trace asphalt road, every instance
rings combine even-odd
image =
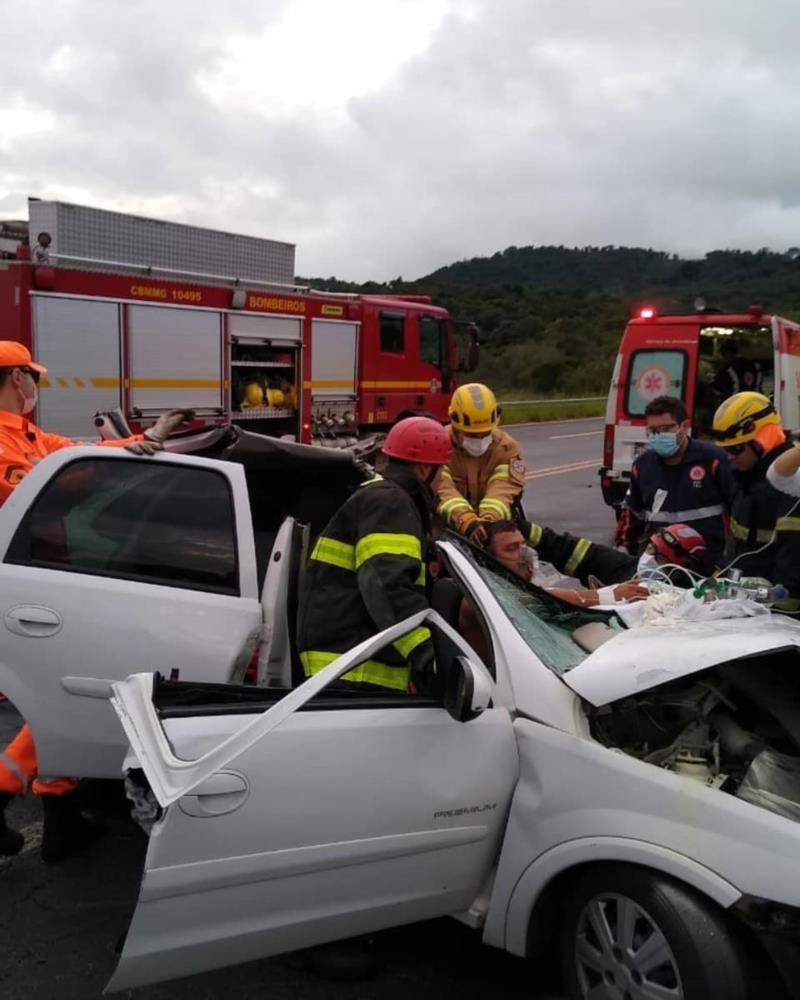
[[[16,859],[0,859],[0,996],[5,1000],[98,1000],[115,964],[115,946],[125,929],[135,903],[146,844],[144,836],[121,815],[108,817],[109,834],[84,855],[47,867],[38,856],[41,827],[39,805],[31,796],[14,802],[8,811],[9,821],[26,832],[26,848]],[[552,981],[542,981],[524,961],[482,946],[472,932],[448,919],[379,934],[374,942],[380,965],[374,979],[360,984],[332,984],[291,968],[277,958],[126,993],[127,1000],[290,1000],[407,1000],[440,1000],[441,996],[472,1000],[500,993],[506,1000],[558,1000]],[[544,424],[523,424],[509,428],[522,445],[529,469],[524,506],[529,517],[557,529],[578,532],[599,541],[608,541],[614,520],[603,503],[596,472],[601,460],[602,421],[591,419]],[[9,704],[0,704],[0,748],[14,735],[20,720]]]

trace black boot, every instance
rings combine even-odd
[[[44,813],[44,820],[41,850],[42,861],[55,862],[73,855],[92,843],[106,832],[105,826],[83,816],[75,792],[70,792],[62,795],[45,794],[41,796]]]
[[[7,806],[14,797],[11,793],[0,793],[0,856],[13,856],[18,854],[22,848],[24,843],[24,837],[22,833],[7,826],[5,820],[4,813]]]

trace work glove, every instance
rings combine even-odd
[[[159,441],[143,439],[131,442],[125,446],[125,450],[135,455],[142,456],[148,456],[163,450],[163,444]]]
[[[437,679],[433,644],[431,640],[426,640],[415,648],[407,658],[410,670],[409,692],[425,696],[435,696],[437,692]]]
[[[479,547],[483,548],[486,544],[488,540],[488,533],[486,529],[486,522],[473,512],[469,511],[463,515],[458,521],[457,530],[471,542]]]
[[[150,441],[163,442],[183,424],[192,421],[196,415],[193,409],[173,409],[162,414],[153,426],[144,431],[144,436]]]

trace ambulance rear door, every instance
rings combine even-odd
[[[800,325],[778,316],[772,318],[773,341],[775,352],[774,400],[785,427],[795,431],[800,429]]]

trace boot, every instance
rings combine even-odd
[[[0,793],[0,856],[13,856],[18,854],[22,848],[24,843],[24,837],[22,833],[7,826],[5,820],[4,813],[7,806],[14,797],[11,793]]]
[[[41,852],[42,861],[55,862],[71,856],[91,844],[106,832],[105,826],[82,815],[75,792],[69,792],[62,795],[45,794],[41,796],[44,813],[44,819]]]

